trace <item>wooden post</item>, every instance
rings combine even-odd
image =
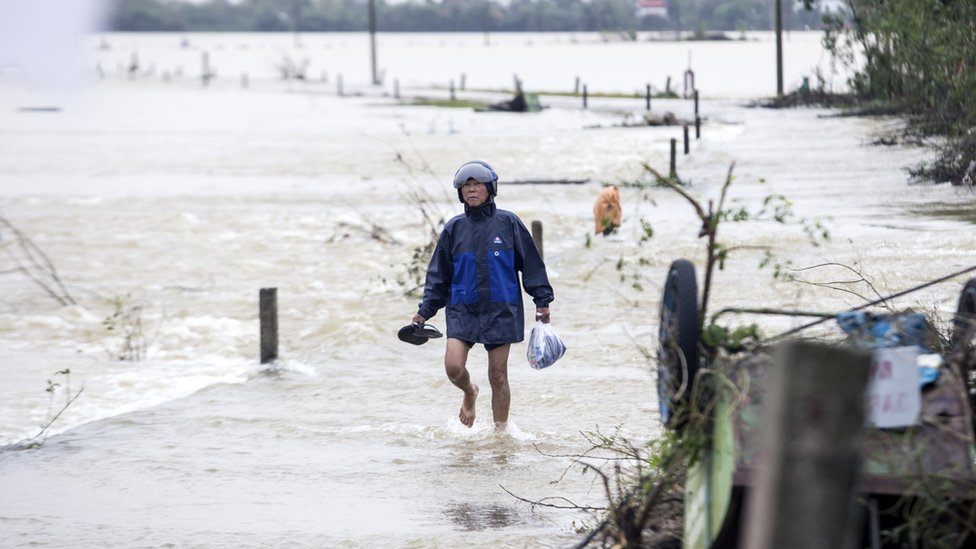
[[[466,73],[462,73],[460,77],[460,82],[459,87],[460,91],[465,91],[466,87]]]
[[[694,113],[697,117],[699,114],[699,92],[696,88],[694,91]]]
[[[543,247],[543,226],[541,221],[535,220],[531,222],[531,227],[532,237],[535,244],[539,251],[540,256],[544,258]]]
[[[683,124],[683,137],[684,153],[685,155],[689,154],[690,150],[689,141],[689,128],[688,124]]]
[[[669,177],[674,178],[677,176],[676,171],[676,147],[677,149],[676,141],[673,137],[670,141],[670,166]]]
[[[577,76],[575,79],[574,94],[578,95],[580,92],[580,86],[581,82],[580,81],[580,77]]]
[[[647,83],[646,88],[646,110],[649,111],[651,110],[651,85]]]
[[[776,360],[769,374],[760,423],[762,457],[757,468],[758,474],[747,505],[744,540],[746,549],[789,548],[793,549],[822,548],[849,549],[857,538],[861,516],[855,498],[861,467],[861,449],[865,416],[865,390],[869,378],[870,352],[801,342],[784,343],[777,351]]]
[[[695,134],[696,140],[701,138],[700,137],[700,132],[701,118],[697,116],[696,115],[695,124]]]
[[[583,86],[582,101],[583,99],[583,109],[587,109],[588,107],[588,95],[587,86],[585,83]]]
[[[261,288],[259,292],[260,343],[260,351],[261,363],[264,364],[276,360],[278,356],[278,333],[277,310],[276,288]]]
[[[450,98],[451,102],[456,100],[455,85],[454,81],[452,78],[449,83],[449,88]]]

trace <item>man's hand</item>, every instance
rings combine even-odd
[[[422,316],[418,313],[414,315],[412,319],[412,323],[419,324],[417,323],[421,324],[425,323],[427,319]]]
[[[536,320],[540,320],[544,323],[550,323],[550,312],[548,307],[537,307],[536,312]]]

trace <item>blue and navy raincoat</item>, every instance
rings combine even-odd
[[[427,272],[424,294],[418,313],[429,320],[440,309],[446,307],[446,336],[470,342],[497,345],[522,341],[524,337],[524,320],[522,294],[518,274],[522,273],[521,286],[532,296],[536,307],[547,307],[554,298],[542,258],[529,232],[519,218],[511,212],[497,209],[493,201],[476,208],[465,207],[465,213],[450,219],[441,234]]]

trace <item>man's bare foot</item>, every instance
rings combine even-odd
[[[494,422],[494,434],[502,434],[507,433],[507,422]]]
[[[478,395],[479,389],[477,385],[472,383],[471,385],[474,390],[470,393],[465,393],[459,415],[459,419],[462,424],[470,428],[474,424],[476,413],[476,400]]]

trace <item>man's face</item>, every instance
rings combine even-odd
[[[472,178],[467,180],[467,182],[462,186],[461,190],[464,201],[469,207],[478,207],[484,204],[488,199],[488,191],[486,185]]]

